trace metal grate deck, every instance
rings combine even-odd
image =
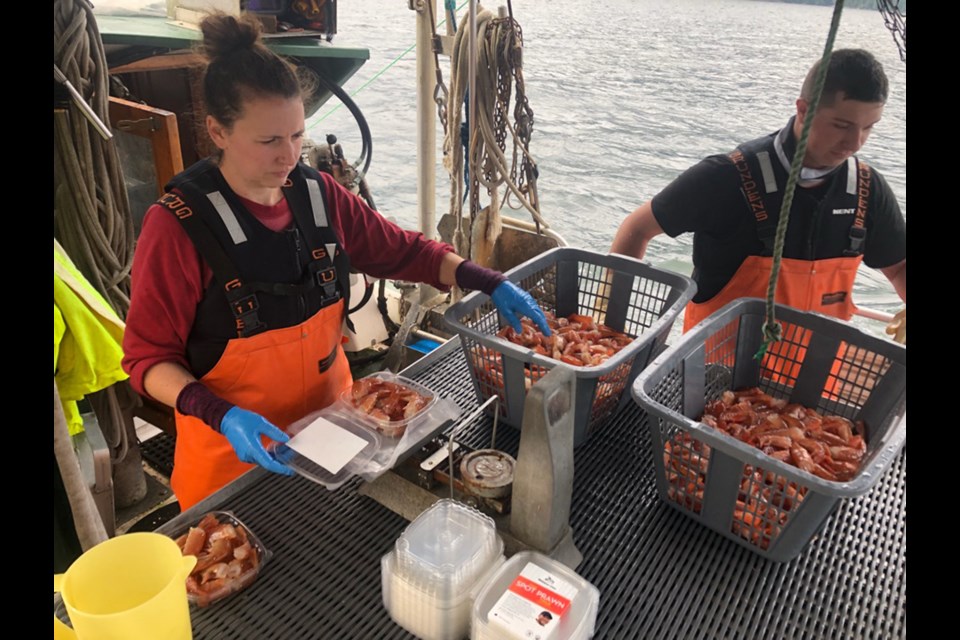
[[[166,477],[170,478],[173,468],[175,445],[175,438],[165,433],[161,432],[139,443],[142,457],[152,468]]]
[[[756,638],[906,638],[906,458],[905,449],[873,490],[858,499],[844,500],[800,557],[786,565],[767,561],[658,501],[646,426],[640,423],[640,410],[631,402],[575,452],[576,471],[571,521],[575,541],[585,558],[576,571],[601,591],[595,637],[599,639]],[[414,637],[392,622],[381,601],[380,558],[390,549],[408,522],[371,499],[356,494],[357,479],[332,492],[303,478],[286,478],[256,469],[159,529],[167,532],[211,509],[231,510],[252,529],[273,554],[253,587],[207,609],[192,611],[195,638],[318,639],[406,639]],[[415,364],[403,374],[457,401],[468,412],[478,405],[458,340],[452,340]],[[464,440],[475,448],[489,444],[490,419],[485,418],[470,426]],[[506,426],[497,431],[497,447],[516,455],[520,433]]]

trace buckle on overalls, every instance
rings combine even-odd
[[[321,304],[325,306],[339,300],[341,296],[337,286],[337,273],[334,267],[329,268],[319,271],[314,274],[315,280],[317,284],[322,290]]]
[[[855,257],[861,255],[863,252],[863,246],[866,234],[866,229],[862,227],[851,227],[849,234],[850,242],[848,248],[842,252],[845,257]]]
[[[259,319],[258,313],[259,305],[257,298],[254,294],[250,294],[232,302],[231,307],[232,312],[235,318],[237,333],[239,337],[246,337],[262,330],[265,326]]]
[[[336,270],[333,266],[319,271],[318,270],[315,274],[317,285],[324,286],[330,283],[335,283],[337,276]]]
[[[250,294],[232,302],[232,310],[233,314],[237,319],[251,313],[256,313],[259,307],[259,304],[255,295]]]

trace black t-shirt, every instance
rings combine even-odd
[[[742,194],[740,177],[728,155],[715,155],[706,158],[684,172],[653,198],[651,205],[656,220],[667,235],[675,237],[685,232],[693,232],[693,278],[699,287],[694,302],[703,302],[715,296],[728,283],[747,256],[762,255],[763,247],[758,235],[755,222]],[[849,246],[849,232],[854,219],[853,213],[835,214],[819,207],[835,175],[814,188],[796,188],[789,219],[783,254],[785,258],[812,260],[840,257]],[[895,196],[884,178],[875,169],[871,171],[871,192],[866,218],[866,236],[863,246],[865,264],[876,269],[891,266],[906,258],[906,223]],[[779,211],[768,211],[774,220],[779,217]]]

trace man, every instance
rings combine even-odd
[[[853,315],[852,288],[860,262],[879,270],[890,280],[901,299],[906,300],[906,223],[899,206],[884,177],[855,156],[881,118],[888,93],[888,81],[880,63],[867,50],[843,49],[832,52],[816,115],[810,109],[820,60],[809,70],[796,103],[796,113],[781,130],[743,144],[731,153],[710,156],[683,173],[651,200],[626,217],[616,235],[610,252],[642,258],[651,239],[664,232],[672,237],[693,231],[693,276],[699,290],[685,311],[684,331],[739,296],[765,298],[771,272],[774,237],[793,155],[807,118],[812,117],[802,171],[792,202],[776,295],[777,302],[846,319]]]

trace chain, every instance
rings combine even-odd
[[[517,155],[519,150],[529,148],[534,122],[534,114],[526,95],[522,64],[522,28],[515,22],[516,44],[510,51],[512,61],[511,66],[516,87],[516,99],[514,111],[515,133],[518,144],[514,147],[512,179],[523,196],[539,211],[539,203],[536,188],[538,170],[534,161],[528,154],[522,153],[518,161]],[[508,192],[505,202],[509,203],[512,194]],[[539,220],[535,220],[539,233]]]
[[[877,6],[883,17],[885,25],[891,32],[900,54],[901,60],[906,62],[906,19],[900,9],[900,0],[877,0]]]
[[[431,39],[431,46],[435,63],[435,71],[436,83],[433,98],[437,105],[438,118],[442,125],[445,135],[448,129],[448,121],[447,108],[449,93],[443,79],[439,58],[439,54],[441,50],[441,45],[440,38],[436,31],[436,21],[434,13],[434,0],[428,0],[426,4],[429,12],[431,27],[433,31],[433,35]]]
[[[534,123],[534,114],[526,95],[522,66],[523,36],[519,23],[511,17],[491,20],[491,28],[485,33],[497,41],[486,45],[492,49],[496,67],[496,98],[493,110],[494,139],[501,154],[506,154],[508,135],[513,137],[508,180],[514,185],[516,190],[508,189],[503,202],[515,210],[525,207],[531,210],[538,232],[542,221],[539,215],[539,204],[536,191],[537,167],[528,151]],[[495,163],[484,161],[484,180],[488,186],[502,182],[505,167],[497,167]],[[514,103],[512,121],[509,112],[511,101]],[[516,205],[511,203],[512,198],[524,201]]]
[[[533,126],[533,112],[526,97],[522,71],[522,30],[512,17],[497,18],[487,9],[477,15],[478,67],[475,102],[477,113],[464,114],[468,61],[465,32],[469,32],[466,18],[457,30],[452,55],[452,69],[450,77],[449,120],[444,143],[444,163],[451,177],[450,211],[460,222],[464,205],[469,207],[470,233],[462,234],[459,224],[454,239],[462,255],[472,255],[473,236],[486,238],[479,256],[485,254],[499,234],[500,207],[505,202],[515,209],[527,208],[539,232],[550,227],[541,217],[535,184],[538,175],[536,164],[528,150]],[[489,197],[489,206],[481,207],[481,191]],[[464,182],[464,165],[470,168]],[[468,127],[461,128],[461,121],[468,122]],[[463,192],[464,185],[468,191],[465,198]]]

